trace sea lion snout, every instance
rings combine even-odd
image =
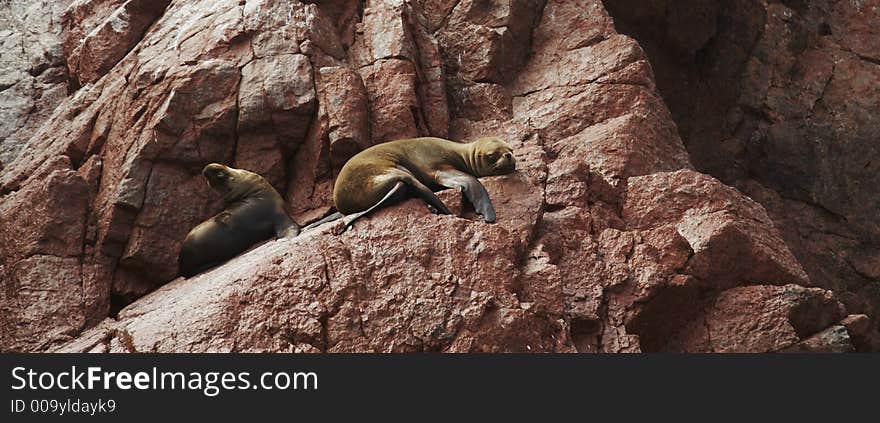
[[[496,167],[497,172],[504,174],[505,173],[513,173],[516,169],[516,160],[511,151],[507,151],[497,162]]]
[[[207,179],[210,188],[217,190],[222,190],[227,187],[227,183],[230,176],[229,169],[224,165],[216,163],[212,163],[204,167],[201,174]]]
[[[501,175],[511,173],[516,170],[516,160],[511,151],[509,150],[501,154],[497,153],[489,155],[489,164],[492,175]]]
[[[514,172],[516,168],[516,160],[509,145],[501,139],[497,137],[488,137],[479,139],[472,144],[474,149],[477,153],[478,159],[474,165],[474,171],[477,176],[483,176],[500,175]]]
[[[211,178],[219,174],[224,174],[228,172],[227,167],[221,164],[217,163],[210,163],[204,167],[201,174],[207,178]]]

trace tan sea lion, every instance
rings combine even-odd
[[[203,169],[202,174],[207,180],[210,187],[222,195],[225,208],[222,212],[198,225],[189,232],[181,248],[178,259],[180,275],[189,277],[229,260],[258,242],[274,237],[294,236],[299,233],[299,226],[285,213],[283,200],[276,190],[260,175],[246,170],[230,168],[221,164],[211,163]]]
[[[344,232],[359,218],[365,216],[383,206],[406,197],[407,191],[423,199],[435,213],[451,214],[450,210],[433,192],[447,188],[457,188],[463,191],[477,213],[481,214],[486,222],[493,223],[497,217],[487,191],[476,177],[507,174],[515,171],[515,159],[508,144],[496,137],[482,138],[470,143],[459,143],[441,138],[425,137],[387,142],[370,147],[353,156],[342,168],[334,186],[334,201],[337,212],[307,226],[306,230],[343,217],[351,217],[340,232]]]

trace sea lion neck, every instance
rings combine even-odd
[[[455,143],[455,147],[460,154],[466,168],[466,172],[475,176],[480,176],[478,163],[480,159],[478,150],[476,147],[476,143],[473,142],[464,144]]]
[[[223,200],[224,204],[229,205],[240,202],[248,198],[253,197],[249,193],[253,191],[249,189],[245,191],[241,190],[233,190],[227,193],[223,196]]]
[[[236,176],[238,179],[233,182],[233,186],[228,192],[223,195],[223,202],[228,205],[244,201],[253,198],[269,198],[269,194],[274,190],[266,186],[269,184],[256,175],[241,172],[237,172]]]

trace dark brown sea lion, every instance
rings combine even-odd
[[[178,259],[180,275],[189,277],[229,260],[258,242],[275,237],[294,236],[299,233],[299,228],[285,212],[283,200],[276,190],[260,175],[246,170],[230,168],[221,164],[213,163],[206,166],[202,172],[210,187],[222,195],[225,208],[222,212],[198,225],[189,232],[181,248]]]
[[[383,206],[406,197],[408,192],[422,198],[435,213],[451,214],[450,210],[433,192],[447,188],[457,188],[463,191],[477,213],[481,214],[486,222],[493,223],[496,218],[495,210],[486,190],[476,177],[507,174],[515,171],[515,160],[508,144],[496,137],[482,138],[470,143],[460,143],[439,138],[426,137],[387,142],[367,148],[350,159],[342,168],[334,186],[334,201],[337,212],[306,227],[308,229],[346,216],[348,221],[340,232],[344,231],[359,218],[365,216]]]

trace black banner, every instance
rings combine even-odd
[[[540,422],[569,416],[585,422],[607,417],[624,420],[693,417],[711,421],[720,418],[765,419],[774,414],[787,420],[798,416],[840,421],[846,416],[877,418],[877,379],[880,374],[880,355],[439,355],[241,355],[223,354],[163,355],[24,355],[2,354],[4,421],[115,421],[163,418],[236,419],[275,415],[289,421],[393,418],[406,421],[442,418],[455,421],[471,421],[478,417],[494,421],[507,416],[519,420],[531,415]]]

